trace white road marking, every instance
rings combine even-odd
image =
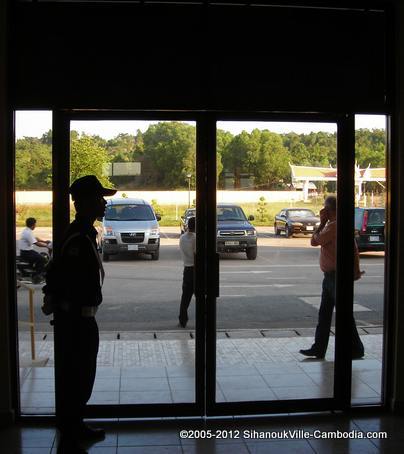
[[[245,271],[221,271],[221,274],[243,274],[250,273],[255,274],[272,273],[272,271],[261,271],[247,270]]]
[[[268,287],[282,288],[287,287],[293,287],[296,285],[290,284],[257,284],[255,285],[246,284],[242,285],[221,285],[220,288],[249,288]]]
[[[240,297],[247,297],[247,295],[243,295],[239,294],[241,295],[220,295],[219,298],[225,298]]]
[[[305,277],[295,277],[291,276],[293,277],[267,277],[264,279],[271,280],[306,280],[309,278]]]
[[[313,297],[302,297],[298,298],[300,299],[304,302],[318,309],[320,307],[321,297],[322,296],[315,296]],[[357,312],[372,311],[372,310],[368,308],[354,302],[353,308],[354,312]]]

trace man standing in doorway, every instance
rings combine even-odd
[[[314,343],[310,349],[300,350],[302,355],[324,359],[328,345],[333,311],[335,306],[335,302],[336,252],[336,196],[328,196],[325,200],[324,207],[320,212],[320,225],[314,233],[311,239],[311,246],[321,246],[320,257],[320,267],[324,274],[322,289],[321,302],[319,311]],[[364,348],[359,336],[353,316],[347,323],[352,332],[352,359],[358,359],[364,357]],[[359,268],[359,255],[357,247],[355,242],[354,261],[354,280],[359,280],[362,274]]]
[[[188,320],[188,308],[194,292],[194,256],[196,249],[195,220],[195,216],[188,219],[187,228],[187,232],[180,236],[180,249],[184,266],[183,276],[182,293],[179,318],[179,325],[184,328],[186,327]]]
[[[55,330],[55,358],[56,414],[57,426],[61,435],[58,453],[86,453],[78,444],[83,440],[99,440],[105,436],[104,430],[91,428],[85,424],[83,420],[85,407],[91,395],[95,379],[99,339],[98,327],[95,317],[98,307],[102,301],[101,289],[104,276],[104,271],[97,248],[96,239],[97,232],[93,226],[95,219],[104,215],[106,203],[104,196],[110,196],[116,193],[116,190],[104,188],[93,174],[75,180],[69,189],[76,211],[76,217],[67,230],[58,255],[54,259],[47,272],[47,284],[44,288],[45,297],[50,296],[53,301]]]

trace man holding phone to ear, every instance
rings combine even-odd
[[[322,289],[321,302],[319,311],[314,343],[310,349],[300,350],[300,353],[304,355],[323,359],[327,350],[333,312],[335,305],[336,250],[336,241],[337,237],[336,220],[336,196],[329,196],[325,199],[324,206],[320,212],[320,225],[313,234],[311,241],[311,246],[321,246],[320,259],[320,267],[324,274]],[[364,357],[364,348],[359,336],[353,315],[350,323],[352,331],[352,359],[358,359]],[[354,280],[358,280],[363,273],[359,268],[359,255],[357,247],[355,242],[354,261]]]

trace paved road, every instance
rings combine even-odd
[[[270,228],[259,228],[259,253],[256,261],[248,261],[244,254],[222,254],[220,264],[220,295],[217,306],[217,328],[237,329],[254,328],[290,328],[315,327],[322,277],[318,267],[319,249],[310,247],[308,237],[294,238],[275,237]],[[151,261],[148,256],[138,257],[115,257],[105,265],[104,301],[97,316],[102,331],[165,330],[177,329],[178,308],[181,290],[182,268],[178,246],[178,228],[165,228],[162,232],[162,245],[159,261]],[[359,325],[380,325],[382,321],[384,260],[383,253],[361,255],[361,266],[366,272],[365,276],[355,284],[355,315]],[[19,320],[26,320],[28,316],[26,290],[18,290]],[[41,295],[39,290],[35,296],[36,316],[39,330],[49,330],[47,319],[39,311]],[[194,303],[191,303],[190,318],[190,328],[194,326]]]

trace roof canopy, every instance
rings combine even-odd
[[[292,176],[292,182],[299,181],[337,181],[337,169],[330,167],[321,167],[299,166],[290,164]],[[365,169],[361,169],[357,166],[355,170],[355,180],[358,182],[373,181],[377,181],[381,182],[386,180],[385,173],[385,168],[376,168],[372,169],[369,167]]]

